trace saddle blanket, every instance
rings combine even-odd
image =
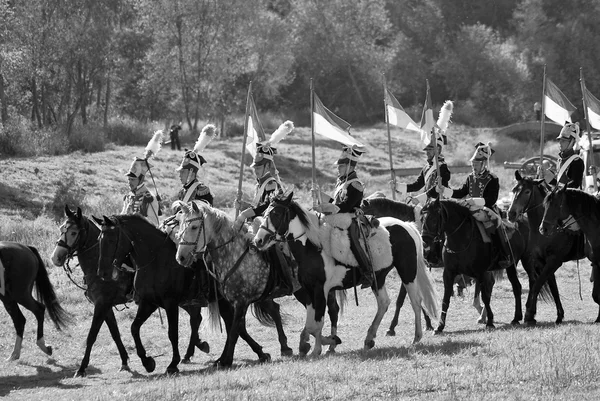
[[[4,296],[5,294],[6,296],[6,286],[5,273],[5,269],[1,260],[0,261],[0,295]]]
[[[320,223],[320,230],[319,234],[320,242],[325,252],[333,257],[337,261],[345,265],[357,267],[359,264],[350,248],[350,237],[348,231],[355,213],[339,213],[337,214],[324,216]],[[393,261],[389,232],[384,227],[379,226],[368,235],[368,248],[365,246],[364,239],[360,240],[361,246],[370,257],[374,271],[377,271],[389,267]]]

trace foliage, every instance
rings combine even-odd
[[[65,176],[57,182],[55,193],[49,208],[55,219],[60,220],[64,215],[64,209],[65,205],[72,205],[72,207],[77,206],[84,208],[84,203],[86,195],[85,190],[77,181],[74,175],[71,173]]]
[[[69,138],[69,142],[71,150],[81,150],[85,152],[99,152],[104,151],[106,142],[106,135],[104,129],[95,125],[89,124],[87,125],[75,128]]]
[[[154,124],[141,124],[132,118],[123,116],[125,117],[117,117],[110,120],[106,129],[106,139],[118,145],[146,145],[151,136],[152,132],[157,128]]]

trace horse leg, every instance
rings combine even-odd
[[[248,304],[240,302],[233,306],[233,320],[229,331],[227,334],[227,340],[222,354],[215,363],[217,365],[223,367],[228,367],[232,365],[235,347],[239,336],[241,327],[245,327],[245,316],[248,308]]]
[[[479,316],[477,323],[482,324],[487,324],[487,311],[481,304],[481,285],[479,281],[475,279],[475,288],[472,305],[477,311]]]
[[[481,286],[481,297],[485,307],[487,314],[487,321],[486,328],[495,328],[494,323],[494,318],[493,313],[491,309],[490,303],[491,299],[492,291],[495,280],[491,272],[485,272],[481,278],[480,276]]]
[[[283,328],[283,324],[280,311],[280,305],[273,300],[267,300],[265,301],[261,301],[262,306],[272,318],[275,324],[278,335],[278,340],[280,344],[280,350],[281,356],[293,356],[293,350],[288,346],[287,341],[287,337],[285,333]]]
[[[128,364],[128,355],[124,345],[121,338],[120,333],[116,319],[112,307],[108,304],[108,309],[105,315],[105,321],[106,323],[112,338],[116,345],[121,359],[121,363],[120,371],[130,371]],[[99,325],[98,329],[101,327]],[[91,345],[90,348],[91,351]]]
[[[111,306],[104,303],[99,303],[94,305],[94,312],[90,328],[86,340],[86,348],[79,369],[75,373],[74,377],[86,377],[86,370],[89,364],[92,348],[97,338],[98,333],[107,315],[107,309],[110,310]],[[125,365],[127,362],[127,356],[125,353]]]
[[[16,334],[15,343],[13,351],[7,360],[12,361],[19,359],[21,353],[24,330],[26,320],[19,308],[17,302],[11,299],[2,298],[5,308],[10,316],[13,322],[15,328]]]
[[[387,292],[387,288],[383,284],[377,291],[373,290],[377,303],[377,312],[367,332],[367,335],[364,341],[364,349],[367,350],[373,348],[375,345],[375,340],[378,328],[388,308],[391,301]],[[419,325],[420,323],[420,315],[419,317]],[[419,309],[419,316],[420,314],[420,307]]]
[[[137,313],[131,326],[131,332],[136,348],[137,354],[147,372],[149,373],[153,372],[156,366],[154,358],[146,355],[146,351],[142,343],[140,336],[140,328],[158,307],[148,301],[141,300],[139,304]]]
[[[413,341],[413,345],[417,343],[422,339],[423,333],[421,322],[421,309],[422,297],[416,282],[410,283],[403,283],[408,293],[411,304],[415,317],[415,332]]]
[[[36,344],[44,353],[48,355],[52,355],[52,347],[45,344],[44,335],[44,318],[46,308],[43,303],[37,301],[30,295],[32,294],[28,294],[25,298],[18,301],[21,305],[33,313],[37,321],[37,337]]]
[[[168,336],[172,346],[172,359],[165,372],[168,375],[179,373],[178,365],[181,360],[178,344],[179,337],[178,336],[178,328],[179,308],[178,303],[172,300],[164,301],[164,308],[167,316],[168,326]]]
[[[250,347],[257,355],[260,362],[265,362],[270,360],[270,355],[263,352],[262,347],[251,337],[247,331],[246,326],[240,328],[240,336]],[[230,331],[233,321],[233,308],[231,304],[224,299],[220,299],[219,302],[219,310],[225,324],[227,336]],[[214,362],[214,365],[218,365],[218,360]]]
[[[390,326],[386,334],[388,336],[395,336],[395,328],[398,324],[399,314],[405,300],[407,293],[407,291],[404,285],[401,285],[400,291],[396,300],[395,309],[394,315],[390,324]]]
[[[561,266],[561,262],[556,260],[556,258],[546,258],[546,262],[542,270],[536,279],[534,285],[530,290],[526,310],[524,321],[528,326],[534,326],[536,323],[535,317],[537,310],[537,300],[540,292],[543,286],[556,271]]]
[[[557,313],[556,324],[561,324],[564,318],[564,310],[561,302],[558,288],[555,275],[553,273],[548,279],[548,285],[555,304],[556,305]]]
[[[319,297],[317,294],[314,304],[307,305],[306,312],[305,330],[315,338],[315,345],[311,354],[313,357],[321,355],[322,347],[324,340],[322,333],[322,329],[324,324],[325,302],[324,296]]]
[[[335,353],[336,346],[342,342],[337,335],[337,327],[340,307],[337,301],[336,296],[337,291],[330,291],[327,298],[327,306],[328,314],[330,318],[331,328],[331,333],[330,338],[334,341],[329,346],[327,353]]]
[[[518,278],[515,264],[513,264],[506,269],[507,276],[512,286],[514,298],[515,298],[515,312],[514,317],[511,323],[513,325],[518,325],[523,317],[521,299],[522,287]]]
[[[453,292],[454,279],[457,273],[451,271],[447,266],[444,270],[443,274],[444,292],[442,304],[442,310],[438,326],[436,330],[435,329],[435,334],[441,334],[445,327],[446,319],[451,297]]]
[[[195,347],[206,353],[210,352],[210,346],[206,341],[202,341],[198,333],[199,328],[202,320],[201,311],[201,307],[197,306],[186,306],[182,307],[189,315],[190,333],[190,338],[188,346],[184,357],[181,362],[185,364],[190,363],[191,359],[194,355],[195,351]]]

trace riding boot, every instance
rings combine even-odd
[[[511,252],[508,243],[504,237],[504,234],[498,229],[495,234],[495,241],[498,245],[498,268],[505,269],[509,267],[514,263],[511,256]]]
[[[205,286],[208,281],[208,274],[205,267],[203,263],[197,263],[201,266],[196,266],[194,272],[194,277],[190,286],[186,299],[182,302],[182,306],[195,306],[204,307],[208,306],[207,293],[208,292]]]

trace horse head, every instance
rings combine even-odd
[[[539,226],[539,232],[543,235],[552,235],[556,229],[561,230],[562,228],[558,221],[565,220],[569,217],[570,213],[565,201],[567,185],[557,185],[551,192],[547,194],[543,202],[544,210],[542,221]]]
[[[72,257],[76,250],[82,238],[86,234],[83,225],[81,208],[78,207],[76,212],[71,211],[68,205],[65,205],[65,212],[66,220],[60,227],[60,236],[56,243],[55,249],[52,254],[52,262],[57,266],[63,266],[67,258]]]
[[[176,258],[177,262],[183,266],[188,267],[193,264],[199,254],[204,253],[210,240],[208,237],[209,232],[205,227],[207,216],[203,209],[210,206],[204,206],[204,202],[191,202],[187,203],[179,202],[177,204],[181,211],[178,215],[179,225],[179,231],[177,235],[179,241],[177,249]]]
[[[436,266],[441,264],[441,252],[444,236],[442,222],[442,207],[438,198],[431,198],[424,206],[421,212],[422,236],[424,246],[423,250],[425,258],[429,263]]]
[[[518,220],[523,215],[529,211],[542,206],[543,199],[539,199],[545,195],[547,185],[543,179],[534,179],[522,176],[517,169],[515,172],[516,185],[512,189],[513,198],[508,210],[508,217],[509,221],[514,222]]]
[[[124,230],[119,220],[116,217],[110,218],[104,215],[102,219],[92,216],[93,220],[97,223],[101,231],[98,239],[100,255],[98,261],[98,266],[97,275],[104,280],[118,280],[118,271],[126,260],[128,255],[133,249],[133,243],[129,236]]]
[[[292,208],[293,204],[293,191],[287,195],[281,194],[274,197],[264,214],[264,218],[254,237],[254,245],[260,250],[264,250],[285,238],[289,232],[291,220],[295,217],[295,213]]]

